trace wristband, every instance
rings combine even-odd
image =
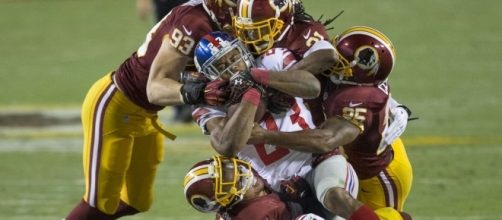
[[[251,71],[251,75],[252,77],[255,81],[256,82],[265,86],[268,86],[269,84],[269,74],[270,74],[268,70],[261,68],[252,68]]]
[[[242,101],[245,101],[250,103],[254,105],[254,106],[258,106],[260,102],[261,98],[261,94],[257,89],[253,88],[251,88],[244,93],[242,97]]]

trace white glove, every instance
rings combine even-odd
[[[381,144],[381,147],[389,145],[394,142],[397,138],[403,134],[406,128],[408,120],[409,115],[407,110],[406,107],[402,106],[401,104],[390,109],[390,123],[387,129],[384,131],[383,136],[383,140]]]
[[[297,217],[296,220],[325,220],[325,219],[317,215],[310,213],[308,214],[304,214],[300,216]]]

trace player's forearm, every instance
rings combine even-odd
[[[222,132],[220,143],[222,148],[225,149],[223,152],[219,152],[226,156],[235,156],[246,143],[252,131],[254,115],[256,111],[256,106],[251,106],[246,103],[241,103],[234,115],[230,118]]]
[[[325,130],[330,132],[330,135],[324,140],[324,144],[330,148],[334,148],[348,144],[355,140],[362,131],[360,128],[351,122],[341,117],[335,116],[327,119],[320,127],[320,129]]]
[[[335,48],[331,49],[321,49],[314,52],[310,54],[306,57],[302,59],[289,70],[305,70],[313,74],[319,74],[330,68],[332,66],[336,64],[338,57]]]
[[[183,102],[180,93],[181,84],[171,79],[167,78],[163,78],[151,83],[147,87],[147,96],[150,103],[162,106],[175,105],[183,104]]]
[[[292,132],[265,131],[262,138],[264,143],[278,145],[289,149],[306,152],[319,153],[327,152],[352,142],[360,133],[359,128],[345,119],[338,117],[332,117],[325,122],[320,128],[315,129]]]
[[[293,132],[267,131],[263,135],[263,139],[265,143],[279,146],[290,149],[304,152],[319,153],[327,152],[333,149],[333,147],[327,144],[332,133],[328,130],[316,129]]]
[[[146,87],[148,100],[154,104],[162,106],[184,104],[183,99],[180,92],[181,84],[178,82],[180,73],[185,69],[187,63],[191,58],[183,54],[170,45],[168,41],[164,41],[156,56],[152,62],[149,72],[148,79]]]
[[[254,117],[256,113],[257,107],[260,101],[260,93],[255,89],[249,89],[244,95],[236,110],[230,117],[223,128],[221,134],[219,135],[219,139],[218,143],[219,153],[226,156],[235,156],[245,145],[251,134],[253,127],[254,121]]]
[[[293,71],[278,72],[270,71],[269,76],[269,82],[268,86],[295,97],[308,98],[314,98],[318,96],[320,92],[320,83],[314,75],[307,71],[301,70],[291,70]]]

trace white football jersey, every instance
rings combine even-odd
[[[251,163],[253,167],[270,185],[275,190],[279,190],[280,185],[280,181],[289,179],[295,175],[304,177],[311,169],[312,154],[292,150],[278,146],[267,144],[258,144],[256,145],[247,145],[238,153],[238,157]],[[311,115],[304,104],[302,99],[296,97],[296,102],[288,112],[280,114],[272,114],[268,113],[260,123],[263,128],[270,130],[289,132],[315,128]]]
[[[251,163],[253,167],[270,185],[273,189],[278,191],[280,188],[280,181],[288,179],[295,175],[301,176],[305,176],[311,169],[312,154],[291,150],[278,146],[266,144],[261,144],[257,145],[247,145],[238,153],[238,157]],[[280,114],[275,114],[267,113],[260,124],[264,129],[289,132],[315,128],[310,111],[306,107],[302,98],[295,98],[296,103],[287,112]],[[257,67],[264,68],[270,70],[279,71],[287,69],[295,64],[296,60],[293,54],[286,49],[280,48],[273,48],[256,59]],[[208,134],[206,127],[206,123],[211,119],[217,117],[227,117],[226,109],[212,106],[199,106],[193,111],[192,115],[205,134]]]

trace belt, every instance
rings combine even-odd
[[[152,116],[148,116],[149,119],[151,120],[153,127],[169,139],[174,141],[175,140],[177,136],[170,132],[164,129],[160,123],[159,125],[158,119],[158,115],[156,114]],[[119,91],[122,92],[121,88],[120,88],[116,82],[115,73],[116,72],[112,72],[111,75],[112,81]]]

